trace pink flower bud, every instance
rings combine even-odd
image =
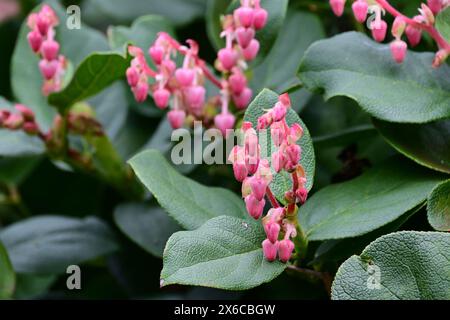
[[[198,109],[203,107],[205,100],[205,98],[206,92],[204,87],[197,85],[196,86],[192,86],[188,88],[185,92],[186,99],[189,106],[194,109]]]
[[[16,104],[15,107],[16,110],[20,112],[26,121],[32,121],[35,119],[35,115],[33,111],[29,108],[24,105],[20,104]]]
[[[403,18],[399,16],[400,17],[396,17],[393,23],[391,31],[393,36],[396,38],[400,38],[404,32],[406,27],[406,23]]]
[[[248,172],[249,175],[251,175],[255,174],[258,168],[260,160],[259,156],[254,156],[246,155],[245,158],[245,162]]]
[[[268,113],[267,113],[258,118],[257,129],[259,130],[264,129],[271,125],[273,122],[272,114],[270,112]]]
[[[234,175],[237,181],[242,182],[244,181],[248,174],[248,171],[246,167],[245,162],[235,162],[233,165],[233,169]]]
[[[289,145],[286,149],[286,154],[289,160],[290,161],[295,165],[300,161],[301,155],[301,148],[300,146],[296,144],[291,144],[293,145]]]
[[[60,46],[59,45],[56,41],[49,39],[42,43],[41,50],[42,54],[45,59],[49,61],[54,60],[57,58]]]
[[[271,262],[275,260],[277,256],[278,246],[278,242],[272,243],[267,239],[262,242],[263,253],[267,261]]]
[[[173,129],[177,129],[182,127],[184,123],[186,115],[185,111],[181,110],[172,110],[168,112],[168,120],[170,124]]]
[[[24,132],[30,135],[36,135],[39,131],[38,125],[34,122],[26,122],[23,124],[23,128],[22,128]]]
[[[282,168],[284,168],[286,163],[286,159],[284,155],[281,151],[277,151],[277,152],[272,153],[272,165],[276,173],[278,173],[280,172]]]
[[[303,187],[301,187],[297,189],[295,193],[297,199],[300,204],[304,204],[305,203],[307,199],[308,193],[307,189]]]
[[[445,62],[448,57],[450,53],[445,50],[446,49],[442,49],[437,52],[433,61],[433,68],[436,68],[440,66]]]
[[[397,63],[402,63],[404,60],[406,56],[407,50],[407,43],[401,40],[394,40],[390,45],[391,52],[394,59]]]
[[[217,115],[216,115],[214,119],[215,125],[221,132],[224,137],[228,136],[227,135],[227,130],[233,129],[235,121],[235,116],[230,113],[222,113]]]
[[[242,52],[245,60],[250,61],[254,59],[257,55],[260,47],[258,40],[254,39],[252,39],[250,43]]]
[[[163,60],[161,64],[161,68],[168,76],[172,75],[176,68],[176,65],[174,61],[170,60]]]
[[[237,53],[232,49],[224,48],[218,51],[218,58],[221,63],[223,68],[226,70],[231,70],[236,64],[238,58]]]
[[[136,101],[140,103],[145,101],[147,99],[149,88],[149,86],[147,82],[140,81],[136,86],[132,88]]]
[[[256,199],[260,201],[264,198],[267,186],[267,182],[263,179],[259,177],[253,176],[250,180],[250,186],[252,190],[252,192]]]
[[[24,120],[21,114],[10,114],[8,118],[3,120],[3,126],[11,130],[15,130],[21,128],[24,122]]]
[[[421,29],[415,27],[411,25],[408,25],[406,28],[406,35],[411,46],[414,47],[418,45],[420,43],[421,39],[422,33]]]
[[[170,93],[167,89],[161,88],[154,91],[153,96],[156,106],[161,109],[165,109],[168,105],[170,97]]]
[[[250,102],[251,99],[253,94],[252,90],[250,88],[246,87],[239,95],[234,95],[232,96],[234,104],[235,104],[238,109],[243,109],[247,107]]]
[[[244,146],[245,154],[251,156],[258,156],[259,152],[258,153],[259,149],[258,137],[255,130],[254,129],[250,129],[245,132],[244,142]]]
[[[427,0],[427,2],[428,6],[435,15],[441,11],[443,7],[442,0]]]
[[[339,17],[342,16],[342,15],[344,11],[345,3],[347,1],[343,0],[330,0],[330,4],[333,11],[335,15]]]
[[[270,113],[271,112],[273,119],[273,121],[277,122],[282,120],[286,116],[287,112],[287,109],[285,105],[280,102],[279,102],[275,104],[275,106],[271,109]]]
[[[368,9],[368,5],[366,1],[367,0],[358,0],[353,3],[352,8],[353,12],[355,17],[358,22],[362,23],[366,20]]]
[[[271,221],[270,221],[264,225],[264,229],[268,240],[273,243],[276,243],[278,239],[280,230],[280,226],[277,222]]]
[[[162,61],[164,56],[164,48],[161,46],[155,45],[149,48],[149,54],[155,64],[159,65]]]
[[[46,80],[48,80],[52,79],[55,75],[57,71],[59,65],[58,61],[54,60],[50,61],[44,59],[39,62],[39,68],[41,72],[41,73]]]
[[[254,14],[254,10],[252,8],[246,7],[240,7],[234,11],[234,15],[241,25],[246,28],[250,27],[253,21]]]
[[[134,67],[129,67],[126,72],[127,79],[128,83],[131,87],[135,87],[138,83],[139,79],[139,74],[138,70]]]
[[[27,38],[30,46],[35,53],[39,52],[40,49],[43,41],[43,37],[42,36],[39,32],[34,30],[28,33]]]
[[[254,10],[253,22],[253,26],[256,30],[260,30],[261,29],[265,26],[267,22],[268,14],[266,10],[262,8],[258,8]]]
[[[282,144],[286,137],[284,126],[282,122],[276,122],[271,125],[271,137],[273,142],[275,146],[279,147]]]
[[[432,11],[426,4],[422,3],[421,5],[421,9],[419,9],[419,13],[420,11],[425,23],[429,25],[433,25],[435,22],[435,17]]]
[[[254,37],[255,36],[255,32],[254,29],[250,28],[249,28],[240,27],[236,29],[236,34],[237,40],[239,44],[243,49],[247,48],[251,41]]]
[[[188,68],[179,68],[181,69],[177,69],[175,73],[175,76],[177,80],[180,85],[186,87],[191,85],[194,79],[194,75],[195,75],[193,70]]]
[[[257,198],[252,194],[249,195],[245,197],[246,208],[249,214],[256,220],[257,220],[261,217],[265,204],[265,200],[263,199],[259,201],[259,200],[255,199]]]
[[[373,38],[378,42],[382,42],[385,39],[387,31],[387,23],[383,20],[378,20],[380,21],[374,20],[371,25],[372,33]]]
[[[292,140],[292,142],[295,142],[299,140],[303,135],[303,129],[300,124],[296,123],[294,123],[290,129],[290,136]]]
[[[237,95],[241,94],[244,89],[246,88],[247,84],[247,80],[245,76],[240,72],[233,72],[233,74],[229,77],[228,81],[232,92],[233,92],[233,94]]]
[[[41,35],[46,36],[50,26],[50,20],[46,17],[39,15],[36,20],[36,25]]]
[[[284,262],[285,263],[289,261],[292,255],[292,253],[294,249],[294,244],[291,240],[287,239],[285,239],[278,242],[278,253],[280,261]]]

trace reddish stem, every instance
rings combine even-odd
[[[443,37],[433,26],[420,23],[406,16],[401,13],[396,9],[386,0],[375,0],[379,5],[395,17],[402,17],[405,22],[415,27],[423,30],[430,34],[430,35],[436,42],[440,48],[450,52],[450,45]]]
[[[299,187],[297,172],[295,170],[292,174],[293,186],[293,191],[295,195],[295,192]]]
[[[268,188],[267,186],[266,191],[266,195],[269,200],[270,201],[273,208],[277,208],[281,206],[280,205],[273,194],[269,186]]]

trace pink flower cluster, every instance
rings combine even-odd
[[[274,261],[277,255],[282,262],[287,262],[290,258],[294,249],[294,244],[291,239],[297,236],[295,219],[292,219],[297,203],[303,204],[306,200],[308,192],[305,186],[306,181],[303,168],[299,162],[301,158],[301,148],[297,143],[303,134],[303,130],[300,125],[296,124],[289,126],[286,121],[286,115],[291,104],[288,94],[284,94],[279,97],[279,101],[263,115],[258,119],[257,132],[250,122],[244,122],[241,129],[243,134],[243,146],[238,145],[233,148],[228,160],[233,164],[234,177],[242,183],[242,195],[245,201],[247,212],[257,221],[262,215],[266,202],[264,197],[268,198],[273,208],[269,210],[268,214],[262,219],[267,238],[262,244],[265,257],[269,261]],[[272,192],[269,186],[273,178],[272,170],[278,173],[282,170],[286,171],[292,176],[293,186],[292,190],[287,190],[285,195],[286,207],[281,207]],[[272,155],[272,168],[271,167],[268,160],[261,158],[261,147],[258,137],[258,132],[263,134],[269,126],[273,144],[278,148]]]
[[[35,116],[33,111],[29,108],[21,104],[16,104],[15,106],[16,112],[12,112],[9,110],[4,109],[0,110],[0,128],[3,128],[11,130],[22,130],[26,133],[30,135],[35,135],[39,133],[39,128],[35,120]]]
[[[156,104],[160,109],[165,109],[170,105],[171,109],[168,114],[168,120],[174,129],[182,127],[188,117],[210,123],[210,113],[206,110],[209,105],[221,110],[214,115],[214,124],[225,136],[227,130],[233,128],[235,123],[235,117],[229,110],[229,106],[232,101],[237,110],[244,109],[248,106],[252,96],[252,91],[247,85],[247,79],[244,72],[247,68],[247,62],[255,58],[259,50],[259,43],[255,38],[256,31],[264,27],[267,21],[267,11],[260,6],[260,0],[242,0],[241,5],[234,13],[223,18],[223,29],[222,36],[226,38],[226,47],[219,51],[216,67],[222,73],[222,77],[219,81],[208,69],[205,62],[198,57],[199,49],[197,43],[192,40],[187,40],[188,46],[183,46],[166,33],[161,32],[147,52],[158,70],[152,70],[147,64],[143,51],[137,47],[129,46],[129,53],[134,57],[130,66],[127,71],[127,79],[137,101],[144,102],[150,91]],[[206,100],[205,80],[210,81],[220,89],[220,98],[216,97]],[[175,59],[178,52],[185,56],[181,67],[176,66]],[[149,86],[149,77],[153,78],[154,82]]]
[[[39,63],[39,69],[44,79],[44,83],[42,89],[44,95],[48,95],[53,92],[58,91],[61,89],[63,77],[67,66],[67,62],[64,56],[59,54],[60,45],[55,39],[55,28],[59,23],[59,19],[51,7],[44,4],[39,12],[30,14],[27,22],[28,26],[31,30],[27,36],[28,41],[31,48],[41,59]]]
[[[394,40],[391,42],[390,47],[393,58],[397,63],[402,63],[406,57],[408,45],[402,38],[405,33],[409,43],[413,48],[420,43],[423,31],[427,32],[436,42],[439,48],[435,56],[433,63],[433,67],[438,67],[445,61],[450,54],[450,45],[434,27],[435,17],[438,13],[450,5],[450,1],[446,0],[428,0],[426,4],[422,2],[419,14],[411,19],[405,16],[398,11],[386,0],[376,0],[372,1],[366,0],[354,0],[352,7],[353,12],[356,20],[361,23],[365,22],[369,11],[375,13],[375,18],[370,25],[372,36],[377,42],[381,42],[385,40],[387,33],[388,25],[383,19],[383,14],[387,11],[395,17],[391,30]],[[330,0],[330,4],[333,11],[337,16],[343,15],[346,0]]]

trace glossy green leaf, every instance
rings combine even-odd
[[[50,216],[39,216],[20,221],[0,230],[0,239],[8,251],[11,261],[16,272],[45,274],[54,273],[63,273],[69,265],[81,263],[115,251],[118,247],[114,236],[108,226],[98,218],[92,217],[82,219],[48,215]]]
[[[68,108],[77,102],[82,101],[98,93],[110,85],[117,80],[123,78],[129,63],[128,59],[119,54],[98,52],[90,55],[79,65],[68,85],[60,92],[49,95],[49,103],[57,107],[62,111]]]
[[[246,221],[233,217],[221,216],[210,220],[195,231],[182,231],[174,234],[169,240],[164,251],[163,261],[164,265],[161,274],[161,285],[177,284],[202,286],[232,290],[246,290],[270,281],[282,273],[286,265],[278,261],[268,262],[263,256],[261,244],[265,237],[261,224],[254,221]]]
[[[448,180],[435,187],[429,196],[427,205],[428,219],[429,222],[434,229],[440,231],[450,231],[450,180]]]
[[[120,0],[90,0],[83,3],[82,10],[85,14],[85,19],[92,24],[96,24],[100,21],[106,24],[129,23],[141,16],[151,14],[160,15],[165,17],[177,25],[185,24],[204,14],[206,1],[202,0],[135,0],[131,3]]]
[[[16,280],[16,276],[6,250],[0,241],[0,300],[10,298],[14,292]]]
[[[443,179],[441,175],[420,167],[405,159],[395,157],[381,165],[375,167],[355,179],[323,188],[312,196],[299,211],[299,221],[309,240],[321,240],[345,238],[359,236],[381,227],[393,221],[425,200],[432,189]]]
[[[450,300],[450,233],[404,231],[383,236],[366,247],[360,256],[353,256],[343,263],[337,273],[332,288],[332,299],[338,300]]]
[[[439,13],[436,18],[436,22],[435,26],[436,28],[447,41],[448,42],[450,42],[450,7],[449,7]]]
[[[450,173],[450,120],[446,120],[423,124],[403,124],[391,123],[374,119],[373,122],[376,128],[381,134],[387,142],[400,152],[418,163],[432,169],[448,173]]]
[[[434,54],[409,52],[404,63],[400,64],[395,63],[391,56],[389,45],[378,44],[361,33],[353,32],[347,32],[336,36],[332,38],[316,42],[308,49],[300,66],[298,74],[301,80],[308,89],[316,91],[323,91],[326,99],[336,96],[346,96],[356,101],[367,112],[377,118],[393,122],[423,123],[450,117],[450,67],[446,65],[436,69],[431,68]]]
[[[222,215],[226,215],[243,218],[248,216],[245,210],[242,199],[228,190],[220,188],[210,187],[202,185],[182,175],[176,171],[159,151],[153,150],[146,150],[132,158],[129,163],[140,181],[144,184],[170,216],[176,220],[181,226],[188,230],[197,228],[210,219]]]
[[[178,224],[164,212],[161,208],[153,207],[144,204],[136,203],[126,203],[118,206],[114,212],[114,219],[116,224],[121,230],[125,234],[132,240],[145,250],[153,255],[157,257],[162,257],[165,245],[170,236],[174,233],[181,230]]]
[[[303,137],[298,142],[302,149],[302,157],[300,162],[305,170],[307,181],[307,187],[309,191],[312,188],[315,168],[315,156],[311,138],[308,130],[305,125],[295,112],[291,109],[287,112],[286,121],[291,126],[292,124],[297,123],[301,125],[304,131]],[[264,114],[266,110],[272,108],[278,100],[278,94],[268,89],[264,89],[259,93],[251,103],[245,112],[244,121],[250,121],[256,129],[256,127],[258,118]],[[287,190],[292,188],[291,176],[283,171],[278,174],[274,173],[274,178],[270,186],[278,200],[284,201],[284,195]],[[271,156],[276,147],[272,144],[271,139],[270,130],[267,130],[267,134],[266,137],[260,136],[260,143],[263,143],[267,141],[267,148],[264,145],[263,150],[267,149],[267,156],[262,155],[271,162]]]
[[[262,29],[256,32],[255,38],[260,42],[260,49],[258,56],[253,64],[263,61],[263,59],[270,51],[279,33],[286,15],[288,2],[287,0],[279,0],[275,1],[271,0],[261,0],[261,6],[268,11],[268,18],[266,26]],[[224,47],[224,39],[220,37],[221,30],[220,17],[222,15],[231,13],[238,5],[239,1],[211,0],[212,3],[208,3],[207,16],[207,28],[210,39],[214,46],[217,50]],[[222,10],[226,8],[225,12]]]

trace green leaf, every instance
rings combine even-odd
[[[448,173],[450,173],[450,120],[439,121],[420,125],[416,124],[396,124],[374,119],[373,122],[376,128],[381,134],[387,142],[400,152],[420,164],[432,169]]]
[[[68,108],[77,102],[82,101],[98,93],[110,85],[117,80],[123,77],[129,65],[129,60],[121,55],[114,53],[98,52],[90,55],[79,65],[75,72],[73,77],[67,86],[60,92],[54,93],[49,96],[49,103],[57,107],[62,111]]]
[[[307,187],[309,191],[312,188],[315,168],[315,160],[314,151],[311,138],[308,130],[305,125],[298,116],[292,109],[289,109],[286,118],[288,125],[290,126],[295,123],[297,123],[301,125],[304,131],[303,137],[298,142],[302,149],[302,157],[300,162],[305,170],[307,181]],[[245,112],[244,121],[249,121],[256,127],[258,118],[264,114],[266,110],[272,108],[278,100],[278,94],[268,89],[264,89],[259,93],[251,103]],[[292,184],[291,177],[284,170],[277,175],[273,170],[274,178],[270,186],[275,195],[279,201],[284,201],[284,195],[287,190],[292,188]],[[267,149],[267,156],[261,155],[271,161],[271,156],[275,148],[271,140],[270,130],[267,130],[267,135],[264,137],[260,136],[260,144],[267,142],[268,147],[262,149]]]
[[[447,41],[448,42],[450,42],[450,7],[449,7],[437,14],[435,26],[436,28],[440,33]]]
[[[444,179],[438,174],[415,165],[411,162],[401,158],[395,157],[390,160],[368,171],[361,176],[350,181],[329,186],[320,190],[311,197],[299,211],[299,221],[309,240],[321,240],[345,238],[359,236],[381,227],[395,220],[424,201],[435,185]]]
[[[32,156],[30,157],[17,157],[9,158],[11,157],[4,158],[0,158],[0,181],[4,183],[15,185],[19,185],[37,166],[40,163],[41,157]]]
[[[49,288],[51,286],[55,283],[57,279],[57,275],[45,275],[23,274],[17,274],[17,280],[16,289],[14,295],[14,299],[35,299],[46,292]]]
[[[328,39],[316,42],[307,51],[299,69],[299,76],[301,80],[308,89],[316,91],[323,91],[326,99],[336,96],[346,96],[354,100],[367,112],[377,118],[393,122],[423,123],[450,117],[450,67],[446,65],[436,69],[431,68],[434,54],[409,52],[404,64],[398,64],[393,61],[388,45],[378,44],[361,33],[349,32]]]
[[[261,224],[254,221],[248,221],[228,216],[221,216],[210,220],[198,229],[194,231],[183,231],[175,233],[169,240],[164,251],[164,265],[161,274],[161,286],[173,284],[193,285],[232,290],[245,290],[255,287],[272,280],[282,273],[286,265],[278,261],[270,263],[264,259],[261,244],[265,237]]]
[[[33,109],[36,114],[37,121],[43,130],[48,130],[52,123],[55,113],[55,109],[50,106],[46,98],[42,94],[41,89],[43,81],[38,67],[39,59],[30,48],[26,37],[29,31],[25,20],[19,32],[11,64],[11,83],[14,95],[17,100]],[[61,23],[56,29],[56,37],[60,44],[62,54],[66,56],[75,68],[90,55],[94,52],[105,51],[109,49],[106,39],[101,32],[84,25],[78,30],[71,30],[66,27],[65,22],[67,17],[65,9],[56,1],[45,1],[50,4],[57,14],[60,19]],[[33,10],[36,11],[40,9],[40,5]]]
[[[148,252],[157,257],[162,257],[165,245],[170,236],[174,233],[181,230],[177,223],[164,212],[161,208],[153,207],[144,204],[136,203],[127,203],[117,207],[114,212],[114,219],[116,224],[124,234],[125,234],[138,245]]]
[[[337,300],[444,300],[450,299],[450,233],[404,231],[383,236],[366,247],[360,256],[353,256],[343,263],[337,273],[332,288],[332,299]]]
[[[10,298],[13,294],[15,289],[16,277],[10,260],[7,251],[0,241],[0,300]]]
[[[279,93],[284,92],[299,81],[296,74],[301,60],[308,47],[314,42],[325,37],[325,33],[320,20],[316,15],[309,13],[297,11],[292,11],[287,14],[286,18],[272,49],[262,63],[253,70],[251,85],[255,92],[264,88],[268,88]],[[304,97],[298,101],[304,104],[306,99]],[[305,89],[303,95],[309,94]],[[291,45],[295,42],[295,46]]]
[[[435,230],[444,231],[450,231],[450,180],[448,180],[435,187],[429,196],[427,204],[428,220],[430,224]]]
[[[102,19],[105,24],[129,23],[143,15],[154,14],[163,16],[178,25],[186,24],[194,19],[203,15],[205,10],[205,0],[167,0],[163,1],[157,0],[133,0],[132,4],[119,0],[91,0],[83,2],[82,11],[85,15],[83,18],[91,24],[98,24]]]
[[[287,10],[288,0],[279,0],[275,1],[269,0],[261,0],[261,7],[268,11],[268,18],[266,26],[262,29],[256,32],[255,38],[260,42],[260,50],[256,59],[252,64],[259,64],[272,48],[283,24]],[[220,17],[222,15],[231,13],[237,7],[239,2],[235,0],[230,3],[230,1],[222,0],[213,0],[208,3],[207,12],[207,29],[210,40],[213,45],[217,50],[224,47],[224,39],[220,37],[221,30]],[[230,6],[225,6],[227,2]],[[223,11],[224,7],[227,10]]]
[[[110,253],[118,248],[114,235],[106,224],[97,218],[91,217],[81,219],[50,215],[48,216],[39,216],[20,221],[1,230],[0,239],[8,251],[15,270],[20,273],[35,273],[39,274],[58,273],[63,273],[69,265],[81,263]]]
[[[175,33],[171,24],[165,17],[153,15],[149,15],[147,16],[143,16],[134,21],[131,27],[119,26],[111,26],[108,30],[108,41],[111,49],[123,51],[124,48],[129,42],[141,48],[145,51],[151,46],[156,39],[158,32],[166,32],[174,36]],[[147,60],[151,63],[150,59]]]
[[[204,186],[178,173],[168,162],[161,153],[155,150],[146,150],[132,158],[129,162],[140,181],[145,185],[171,217],[175,219],[182,227],[189,230],[197,228],[210,219],[222,215],[228,215],[242,218],[247,216],[242,200],[227,189]]]

